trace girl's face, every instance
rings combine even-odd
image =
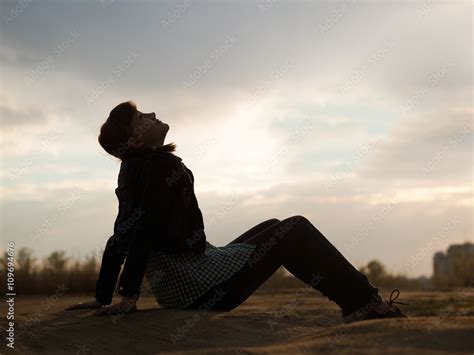
[[[155,147],[162,146],[167,133],[169,129],[169,125],[157,119],[154,112],[150,113],[143,113],[137,110],[132,118],[131,125],[133,132],[134,146],[139,147],[145,146],[148,147]]]

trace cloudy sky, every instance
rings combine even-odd
[[[98,130],[115,104],[134,99],[142,112],[154,112],[171,127],[166,140],[178,144],[177,154],[195,174],[195,189],[203,215],[209,242],[222,246],[264,219],[304,215],[358,267],[375,258],[382,260],[391,272],[430,276],[432,255],[450,244],[473,241],[472,156],[473,141],[472,70],[472,3],[468,1],[417,1],[377,2],[359,1],[309,2],[268,0],[246,1],[168,1],[1,1],[0,95],[1,139],[1,232],[3,249],[8,240],[33,248],[36,256],[42,257],[59,248],[76,257],[99,253],[112,233],[118,205],[114,192],[120,163],[104,152],[97,142]]]

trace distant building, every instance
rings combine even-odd
[[[457,284],[461,285],[465,284],[470,280],[474,278],[474,243],[464,243],[466,244],[450,245],[446,253],[438,252],[434,255],[433,262],[433,273],[434,279],[451,284]]]

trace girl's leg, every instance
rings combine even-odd
[[[242,243],[252,237],[256,234],[262,231],[272,225],[276,223],[280,222],[280,220],[275,218],[273,218],[260,223],[257,225],[248,230],[244,233],[229,243],[230,244],[238,243]]]
[[[378,289],[372,286],[364,275],[355,269],[329,241],[305,218],[301,216],[293,216],[282,221],[275,223],[249,238],[244,242],[255,244],[256,248],[243,268],[229,279],[213,288],[193,303],[189,308],[197,308],[204,307],[217,310],[231,310],[242,303],[265,281],[282,265],[292,274],[322,293],[341,307],[343,316],[349,314],[370,303],[376,304],[382,300],[378,293]]]

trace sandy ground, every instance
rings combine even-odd
[[[15,314],[16,320],[15,352],[25,354],[132,354],[180,353],[193,354],[301,354],[305,353],[398,354],[474,354],[474,293],[465,291],[428,293],[402,292],[400,299],[411,304],[403,308],[412,318],[403,319],[365,321],[346,325],[342,324],[339,308],[312,290],[288,289],[275,292],[259,291],[238,308],[230,312],[179,311],[160,309],[153,298],[145,297],[138,302],[139,311],[129,315],[100,317],[91,316],[91,311],[62,311],[69,304],[89,299],[82,296],[64,296],[17,297]],[[0,354],[12,353],[5,345],[4,335]],[[1,327],[6,327],[5,313],[2,307]]]

